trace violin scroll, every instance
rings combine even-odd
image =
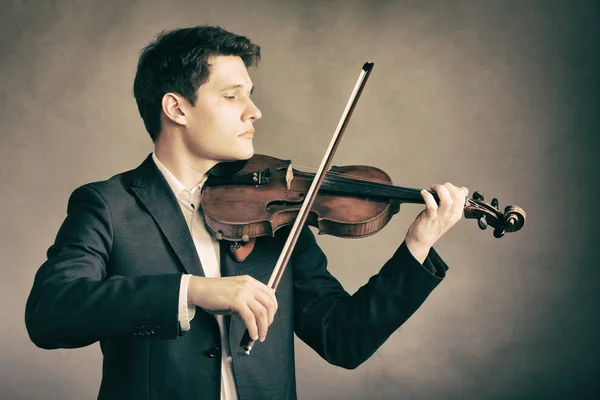
[[[507,232],[515,232],[519,230],[524,226],[526,219],[526,213],[522,208],[515,205],[510,205],[504,208],[504,214],[499,210],[497,198],[492,199],[491,204],[485,202],[482,194],[476,191],[473,195],[471,199],[467,199],[464,209],[464,217],[470,219],[477,219],[480,229],[485,230],[489,225],[494,228],[494,237],[499,238],[503,236]]]

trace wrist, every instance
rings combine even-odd
[[[195,296],[198,293],[202,291],[198,288],[202,283],[203,278],[201,277],[195,276],[191,276],[189,280],[188,286],[187,297],[188,303],[195,304],[197,304],[197,300]]]
[[[420,243],[415,241],[411,238],[407,236],[405,239],[405,244],[407,248],[414,258],[421,264],[423,264],[428,255],[431,248],[431,245]]]

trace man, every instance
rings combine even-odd
[[[331,364],[353,369],[365,360],[415,311],[446,274],[447,267],[431,246],[461,218],[467,189],[448,184],[433,186],[440,200],[439,205],[428,191],[421,192],[427,208],[417,217],[394,255],[370,281],[351,297],[326,269],[327,261],[308,226],[304,228],[276,293],[265,285],[282,248],[290,228],[282,229],[273,237],[259,237],[251,254],[239,263],[231,257],[228,243],[220,243],[206,230],[199,207],[201,190],[208,171],[220,162],[249,159],[254,153],[252,138],[254,123],[262,114],[250,98],[254,87],[246,69],[260,60],[260,48],[245,38],[215,27],[202,26],[163,33],[141,53],[133,89],[141,115],[156,149],[139,167],[105,181],[87,184],[74,191],[68,203],[68,214],[48,252],[48,258],[38,271],[26,308],[26,323],[31,340],[41,348],[77,348],[100,341],[104,357],[100,399],[279,399],[296,399],[293,338],[294,332]],[[243,355],[238,343],[246,328],[257,342],[251,356]]]

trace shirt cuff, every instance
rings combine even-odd
[[[182,332],[190,330],[190,322],[193,318],[195,314],[196,309],[195,305],[188,302],[187,296],[188,292],[189,280],[192,275],[188,274],[184,274],[181,278],[179,295],[178,318]]]

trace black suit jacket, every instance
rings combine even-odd
[[[26,324],[31,340],[38,346],[45,349],[83,347],[99,341],[104,357],[100,399],[220,399],[220,352],[213,350],[220,345],[219,329],[214,316],[198,309],[189,330],[182,335],[178,320],[178,299],[181,275],[187,273],[203,276],[203,271],[181,210],[168,184],[149,155],[139,167],[102,182],[87,184],[75,190],[69,200],[67,216],[47,254],[48,259],[38,270],[26,307]],[[423,266],[414,259],[404,244],[369,282],[350,296],[327,270],[327,261],[309,228],[305,226],[277,291],[279,308],[265,342],[257,342],[250,357],[242,355],[238,345],[245,328],[240,318],[232,317],[229,332],[234,371],[240,399],[296,399],[293,332],[329,362],[345,368],[355,368],[370,356],[417,309],[445,275],[446,265],[432,249]],[[275,236],[258,238],[254,250],[246,260],[238,263],[230,257],[227,242],[221,245],[221,269],[224,276],[249,274],[266,284],[290,229],[282,228]]]

